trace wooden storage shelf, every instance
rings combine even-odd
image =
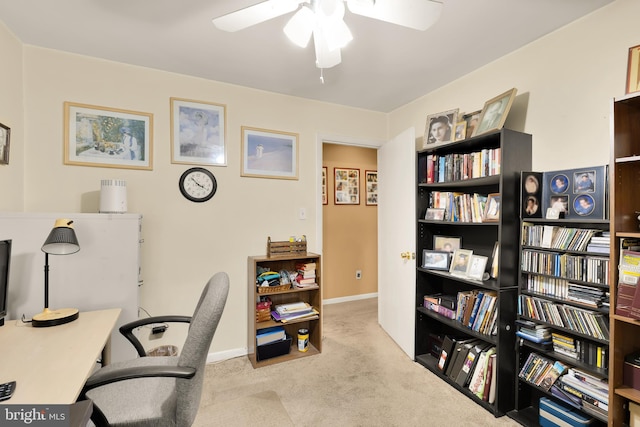
[[[254,368],[265,366],[309,356],[321,353],[322,345],[322,294],[321,271],[321,257],[317,254],[305,252],[305,255],[280,255],[276,257],[260,256],[248,256],[248,339],[247,343],[248,357]],[[256,281],[258,267],[263,267],[276,272],[283,270],[294,271],[298,263],[316,263],[316,282],[318,286],[303,288],[294,287],[267,293],[259,293]],[[276,305],[301,301],[306,302],[314,307],[320,313],[314,318],[299,319],[283,323],[272,320],[258,322],[256,318],[256,304],[261,297],[268,297],[272,302],[272,310]],[[268,328],[282,325],[288,335],[292,337],[291,351],[287,354],[263,360],[257,360],[256,353],[256,335],[259,330]],[[297,333],[300,328],[309,329],[309,346],[306,352],[298,352],[297,341]]]

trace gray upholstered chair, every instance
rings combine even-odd
[[[101,368],[88,379],[81,397],[92,399],[94,406],[92,421],[99,426],[103,425],[150,426],[156,427],[171,426],[179,427],[192,425],[198,410],[203,383],[204,369],[209,348],[224,308],[229,290],[229,280],[226,273],[221,272],[216,274],[208,281],[192,316],[158,316],[137,320],[121,327],[120,332],[131,341],[141,357],[128,361],[114,363]],[[143,325],[178,321],[190,323],[187,337],[179,356],[145,357],[144,349],[132,332],[136,328]]]

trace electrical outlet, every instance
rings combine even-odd
[[[360,270],[356,270],[356,279],[360,280],[362,277],[362,271]]]

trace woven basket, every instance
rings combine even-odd
[[[271,286],[258,286],[257,289],[259,294],[265,294],[274,293],[282,291],[285,291],[291,288],[291,284],[283,284],[285,285]]]
[[[269,307],[268,309],[264,309],[256,310],[256,321],[259,322],[263,322],[271,320],[271,315]]]

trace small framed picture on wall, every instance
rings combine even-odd
[[[337,205],[360,205],[359,178],[360,169],[340,168],[334,168],[334,187],[335,199],[334,203]]]
[[[367,170],[369,171],[365,171],[366,198],[366,205],[370,206],[374,206],[378,204],[377,193],[378,186],[377,179],[377,171]]]

